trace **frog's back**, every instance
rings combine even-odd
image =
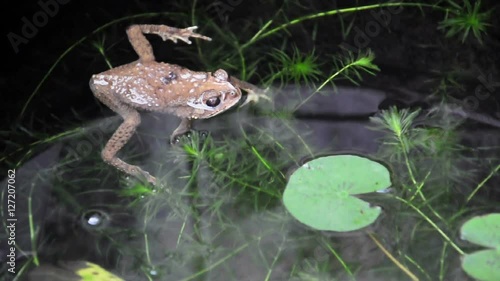
[[[154,61],[148,62],[141,62],[138,61],[114,68],[92,76],[90,83],[91,87],[97,88],[98,87],[103,88],[98,92],[105,92],[113,95],[117,97],[123,102],[137,108],[148,110],[159,111],[168,106],[170,99],[168,96],[173,90],[170,84],[172,73],[177,73],[182,69],[180,66],[166,63],[159,63]]]
[[[149,78],[148,80],[154,79],[155,80],[160,80],[164,77],[168,76],[169,72],[176,72],[183,68],[174,64],[170,64],[166,63],[153,61],[149,62],[144,62],[136,61],[131,63],[119,66],[92,76],[102,78],[108,80],[119,80],[118,77],[126,77],[145,78],[143,79]]]

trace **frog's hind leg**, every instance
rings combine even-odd
[[[142,25],[132,25],[126,29],[127,35],[129,40],[135,51],[139,56],[139,60],[144,62],[155,61],[153,50],[150,43],[144,35],[145,34],[155,34],[161,37],[164,41],[171,40],[176,44],[179,39],[191,45],[190,37],[211,41],[209,37],[193,32],[198,27],[194,26],[181,29],[164,25],[150,25],[144,24]]]
[[[127,105],[115,100],[108,95],[95,89],[95,87],[91,87],[94,94],[99,100],[121,116],[124,120],[123,122],[113,134],[106,144],[101,154],[102,158],[105,162],[130,175],[140,178],[142,177],[152,184],[156,184],[156,178],[151,175],[137,166],[131,165],[118,158],[116,155],[121,148],[127,143],[134,133],[141,121],[139,113],[134,109]]]
[[[152,46],[144,35],[144,32],[141,27],[145,27],[147,25],[132,25],[126,30],[128,37],[129,41],[137,54],[139,55],[139,60],[144,62],[151,61],[155,61],[155,57],[153,51]]]

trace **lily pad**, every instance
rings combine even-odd
[[[462,261],[462,267],[467,274],[474,278],[478,280],[485,281],[496,281],[500,280],[500,250],[482,250],[469,254],[465,255]]]
[[[461,230],[461,238],[468,241],[485,247],[494,248],[500,249],[500,212],[495,214],[490,214],[482,216],[477,216],[471,219],[462,225]]]
[[[500,214],[491,214],[475,217],[463,224],[461,230],[461,238],[472,243],[491,248],[464,255],[462,262],[462,267],[467,274],[478,280],[487,281],[495,281],[500,280]]]
[[[351,195],[373,192],[387,188],[391,183],[389,171],[385,166],[370,159],[354,155],[334,155],[315,159],[304,164],[291,175],[283,196],[284,205],[297,220],[311,227],[319,230],[342,231],[353,231],[369,225],[375,221],[381,212],[380,207],[373,207],[367,202]]]

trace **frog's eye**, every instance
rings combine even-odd
[[[228,79],[228,75],[227,72],[222,69],[218,69],[218,70],[214,72],[213,76],[218,79],[225,81],[229,80]]]
[[[207,99],[205,103],[207,106],[211,107],[215,107],[219,105],[221,101],[219,97],[212,97],[208,99]]]

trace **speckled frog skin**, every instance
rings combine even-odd
[[[241,88],[249,93],[254,93],[259,89],[253,85],[229,76],[225,71],[220,69],[212,73],[192,71],[177,65],[160,62],[156,62],[151,45],[143,34],[155,34],[161,37],[164,41],[168,39],[176,43],[178,39],[190,44],[189,37],[211,40],[211,38],[193,32],[197,27],[191,27],[180,29],[163,25],[132,25],[127,30],[128,39],[139,57],[137,61],[108,70],[99,74],[93,75],[90,81],[90,87],[94,95],[103,103],[121,116],[124,120],[106,144],[101,154],[104,161],[124,172],[139,178],[143,178],[153,184],[157,185],[157,179],[139,167],[129,164],[118,158],[116,154],[128,141],[134,133],[141,120],[138,110],[142,110],[169,113],[181,118],[181,123],[173,132],[170,139],[173,144],[179,135],[183,134],[190,130],[192,119],[204,119],[212,117],[225,111],[237,104],[242,96]]]

